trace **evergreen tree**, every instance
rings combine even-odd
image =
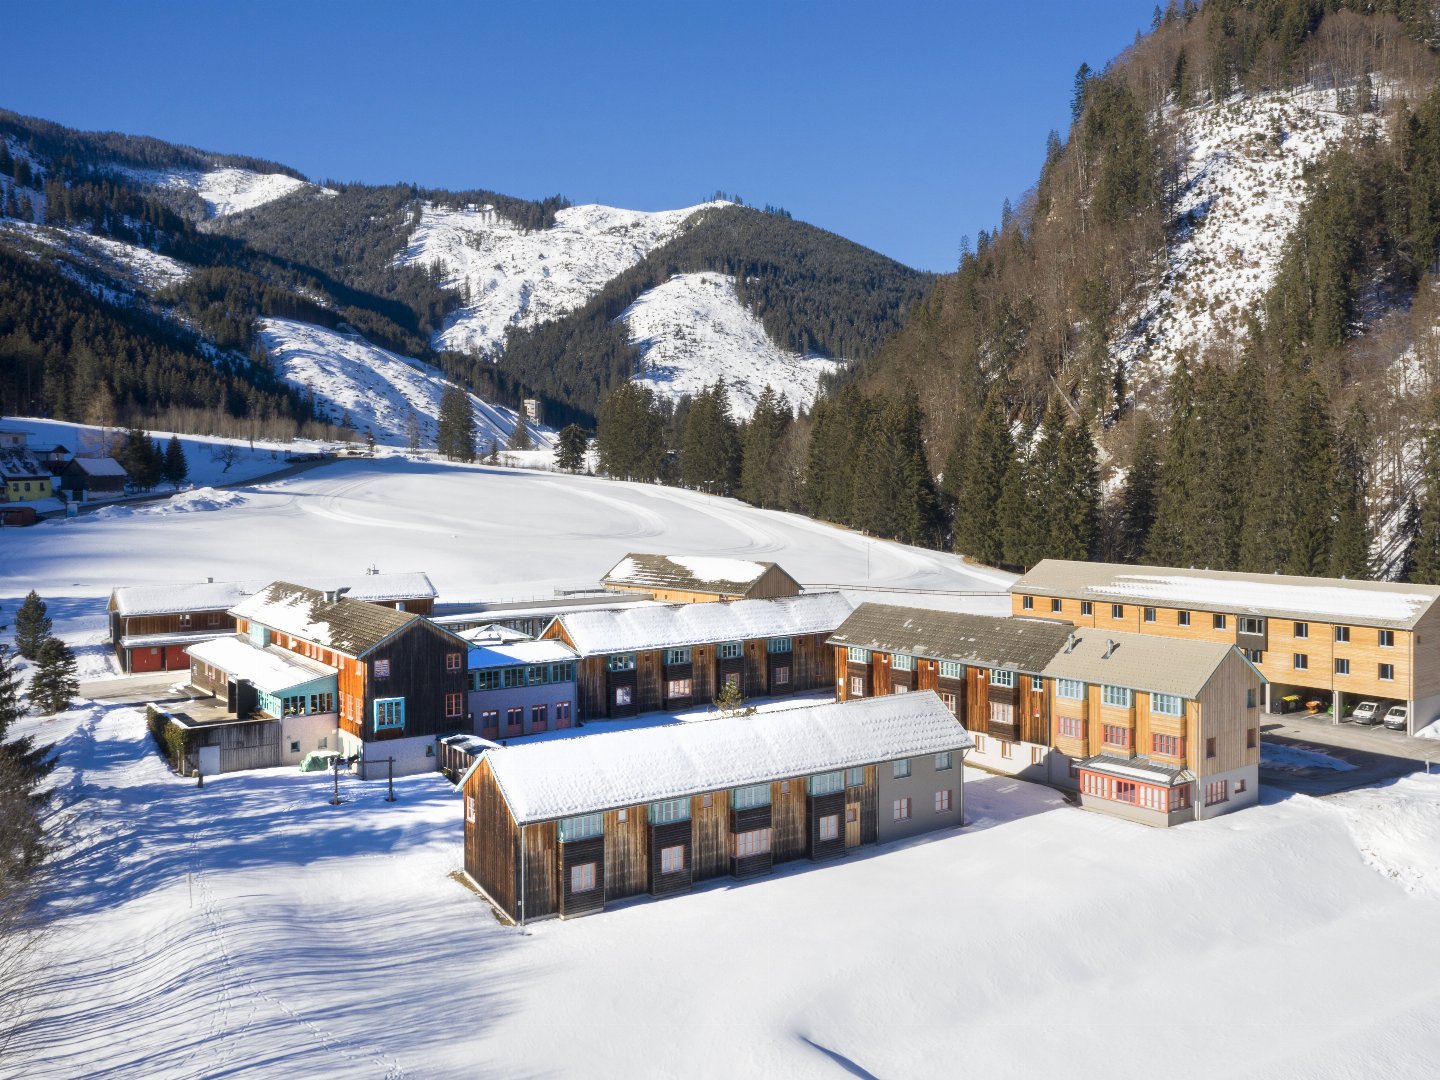
[[[1238,565],[1244,516],[1243,496],[1247,478],[1237,468],[1237,449],[1244,442],[1235,428],[1241,419],[1232,409],[1230,380],[1217,364],[1206,362],[1196,374],[1193,387],[1189,473],[1189,503],[1177,564],[1232,571]]]
[[[164,477],[165,458],[163,452],[159,451],[146,432],[136,427],[127,431],[115,454],[116,458],[125,469],[131,481],[141,488],[147,490],[154,488]]]
[[[694,398],[684,425],[681,449],[681,481],[684,486],[727,496],[739,480],[740,454],[738,428],[731,414],[725,385],[722,378]]]
[[[805,472],[805,502],[811,516],[842,524],[852,524],[855,488],[853,471],[860,461],[861,443],[877,405],[852,383],[847,385],[837,397],[820,399],[812,412],[812,431]]]
[[[1049,532],[1048,557],[1078,560],[1092,559],[1097,555],[1100,541],[1100,489],[1097,451],[1088,426],[1075,421],[1066,428],[1060,447],[1050,501],[1045,504],[1049,512]]]
[[[529,428],[529,420],[522,407],[517,413],[517,419],[507,444],[507,449],[517,451],[526,451],[532,448],[533,443]]]
[[[655,481],[660,477],[666,453],[665,429],[653,391],[647,386],[628,380],[601,400],[596,438],[597,464],[600,471],[615,478],[648,481]]]
[[[585,431],[578,425],[573,423],[560,430],[555,457],[556,467],[569,473],[580,473],[584,468],[588,440]]]
[[[437,448],[442,455],[451,460],[470,462],[476,459],[476,436],[474,418],[467,393],[456,384],[447,384],[442,396],[438,415]]]
[[[40,786],[56,765],[52,745],[38,744],[32,735],[11,738],[11,728],[24,715],[19,678],[14,668],[8,644],[0,639],[0,783],[5,784],[14,801],[7,803],[5,820],[0,825],[0,882],[17,878],[36,865],[44,853],[42,816],[50,795],[40,791]],[[0,635],[7,628],[0,624]],[[20,811],[18,818],[13,811],[18,807]]]
[[[33,588],[27,595],[17,611],[15,622],[15,646],[20,655],[29,660],[36,660],[42,645],[51,636],[52,622],[47,613],[47,605]]]
[[[1168,396],[1167,441],[1160,469],[1155,519],[1148,538],[1146,560],[1153,564],[1174,566],[1183,565],[1192,513],[1195,441],[1193,385],[1187,363],[1182,359],[1176,366],[1170,382]]]
[[[882,412],[872,414],[862,439],[858,468],[854,471],[853,524],[866,532],[915,544],[930,544],[936,541],[940,530],[939,501],[924,453],[922,429],[923,419],[918,397],[912,389],[887,402]]]
[[[1047,410],[1029,454],[1023,481],[1028,497],[1034,504],[1033,508],[1015,507],[1021,510],[1022,519],[1014,524],[1017,530],[1023,529],[1028,534],[1021,539],[1017,534],[1012,543],[1015,553],[1024,557],[1017,565],[1030,565],[1053,555],[1053,548],[1060,540],[1064,527],[1053,519],[1053,508],[1056,500],[1061,494],[1060,466],[1066,430],[1065,406],[1055,399]]]
[[[1358,403],[1352,407],[1340,432],[1337,450],[1337,474],[1335,484],[1337,496],[1337,509],[1330,556],[1329,576],[1366,580],[1374,575],[1370,554],[1371,542],[1367,504],[1367,484],[1365,472],[1365,443],[1368,424],[1364,411]]]
[[[1413,568],[1407,580],[1427,584],[1440,584],[1440,394],[1430,404],[1427,417],[1427,428],[1424,440],[1419,499],[1414,532],[1413,555]]]
[[[955,550],[986,565],[997,566],[1006,560],[1000,512],[1001,498],[1015,454],[1000,393],[996,390],[991,393],[970,437],[956,503],[954,522]]]
[[[41,646],[36,659],[36,666],[29,689],[30,700],[44,713],[57,713],[68,709],[78,691],[77,664],[71,649],[59,638],[49,637]]]
[[[172,435],[167,445],[163,462],[163,479],[177,490],[188,479],[188,465],[182,444],[177,436]]]
[[[752,505],[770,508],[784,507],[781,490],[784,478],[778,466],[778,457],[792,421],[790,408],[784,397],[767,384],[760,395],[753,414],[744,431],[739,493],[741,498]]]
[[[1136,444],[1121,500],[1116,547],[1119,560],[1127,562],[1140,562],[1147,548],[1147,541],[1156,517],[1158,488],[1160,471],[1160,460],[1152,423],[1147,415],[1141,419],[1137,429]]]

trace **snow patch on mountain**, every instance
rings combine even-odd
[[[675,400],[686,394],[693,396],[723,377],[728,388],[731,406],[737,417],[750,417],[765,384],[784,394],[792,406],[808,408],[818,394],[820,376],[838,370],[844,364],[824,357],[787,352],[770,340],[756,316],[738,300],[734,276],[711,272],[678,275],[637,299],[621,316],[642,354],[636,381],[651,387],[659,395]]]
[[[1112,346],[1112,355],[1123,362],[1132,386],[1166,380],[1181,353],[1198,360],[1210,346],[1243,342],[1247,333],[1246,319],[1255,313],[1274,280],[1284,244],[1298,221],[1306,199],[1305,168],[1347,136],[1374,122],[1373,116],[1359,119],[1338,110],[1335,90],[1307,89],[1228,99],[1223,103],[1187,109],[1177,117],[1187,146],[1176,213],[1183,226],[1159,281],[1127,316],[1127,328]]]
[[[502,350],[507,327],[532,327],[580,307],[614,277],[639,263],[650,251],[674,237],[689,218],[704,208],[727,204],[712,202],[678,210],[655,212],[634,211],[593,204],[561,209],[551,229],[525,231],[488,205],[463,209],[423,204],[407,249],[397,258],[400,264],[439,268],[446,286],[464,294],[465,306],[451,316],[434,341],[437,348],[496,356]]]
[[[302,189],[309,189],[332,196],[334,192],[281,173],[264,173],[232,167],[224,167],[203,172],[194,170],[144,170],[127,168],[118,170],[131,178],[161,190],[188,191],[195,193],[205,202],[209,218],[219,218],[251,210]]]
[[[272,360],[278,375],[290,384],[311,390],[319,402],[326,403],[332,422],[338,423],[347,412],[358,433],[372,432],[380,444],[406,446],[408,416],[413,411],[419,425],[422,446],[434,448],[438,432],[438,415],[442,396],[449,383],[437,369],[418,360],[383,349],[362,337],[292,320],[269,318],[260,321],[260,341]],[[477,446],[483,451],[492,440],[504,448],[518,421],[514,410],[488,403],[472,394],[470,398],[477,434]],[[530,424],[532,439],[539,446],[554,445],[553,431]]]
[[[100,271],[110,278],[154,292],[186,280],[191,272],[189,267],[172,258],[135,245],[93,235],[78,229],[40,226],[13,219],[0,220],[0,235],[8,235],[24,248],[37,244],[58,251],[86,266]]]

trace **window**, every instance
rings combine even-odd
[[[1068,738],[1081,739],[1085,738],[1085,722],[1082,718],[1062,716],[1057,718],[1058,734]]]
[[[1308,623],[1304,622],[1295,622],[1293,628],[1294,631],[1293,636],[1298,639],[1304,639],[1308,638]]]
[[[445,696],[445,718],[457,718],[462,715],[463,703],[463,695],[459,693],[447,693]]]
[[[952,792],[948,789],[935,792],[934,798],[935,810],[938,813],[950,812],[952,804]]]
[[[481,716],[482,729],[498,729],[499,719],[499,715],[498,710],[483,710]]]
[[[1246,738],[1246,743],[1247,749],[1253,749],[1257,747],[1258,741],[1258,729],[1253,727],[1247,729]]]
[[[1130,744],[1131,729],[1121,725],[1104,724],[1102,728],[1102,736],[1104,744],[1121,748],[1128,748]]]
[[[373,664],[373,674],[376,679],[382,679],[390,677],[390,663],[389,659],[376,659]]]
[[[1150,709],[1153,714],[1175,717],[1184,716],[1184,699],[1176,695],[1157,693],[1150,693]]]
[[[892,687],[892,692],[895,694],[902,694],[910,692],[910,687],[903,683],[895,683]]]
[[[306,700],[304,696],[290,696],[282,699],[282,715],[286,716],[299,715],[304,715]]]
[[[849,696],[853,698],[863,697],[864,693],[865,681],[863,677],[859,676],[852,676],[850,679]]]
[[[1105,705],[1127,708],[1133,707],[1133,692],[1130,688],[1108,685],[1102,685],[1102,700]]]
[[[771,788],[769,784],[756,784],[733,789],[731,795],[732,807],[737,810],[749,809],[769,805],[771,801]]]
[[[1163,734],[1151,734],[1151,753],[1162,756],[1173,758],[1184,758],[1184,740],[1180,736]]]
[[[1246,789],[1246,782],[1243,778],[1236,781],[1234,790],[1236,794],[1243,793]]]
[[[915,671],[915,658],[913,655],[901,653],[895,653],[892,659],[892,665],[895,670],[908,671]]]
[[[1028,611],[1034,609],[1034,596],[1026,595],[1022,597],[1022,609]]]
[[[498,668],[493,670],[473,671],[469,673],[469,684],[471,690],[484,691],[500,689],[502,682],[501,677],[502,673]]]
[[[685,845],[675,845],[661,848],[661,873],[666,874],[680,872],[685,869]]]
[[[1176,621],[1178,626],[1185,626],[1187,627],[1191,625],[1191,613],[1187,610],[1182,610],[1176,612]]]
[[[691,696],[693,684],[691,678],[669,679],[666,684],[666,698],[687,698]]]
[[[702,795],[702,808],[713,808],[713,793],[706,793]]]
[[[864,767],[856,767],[845,770],[845,783],[846,787],[862,787],[865,783],[865,771]]]
[[[300,742],[297,740],[291,740],[290,745],[290,753],[300,753]]]
[[[1030,677],[1031,691],[1038,693],[1044,691],[1044,681],[1043,677],[1037,675]]]
[[[1031,761],[1032,765],[1038,765],[1042,763],[1044,756],[1044,748],[1037,746],[1032,746],[1031,751]]]
[[[847,824],[859,821],[859,811],[858,806],[852,805],[846,807],[845,819]]]
[[[329,692],[310,695],[309,711],[313,714],[331,713],[335,711],[334,694]]]
[[[772,668],[772,687],[780,687],[789,686],[791,681],[791,668],[787,665],[783,665]]]
[[[1206,739],[1206,759],[1214,759],[1217,755],[1217,738],[1212,736]]]
[[[457,672],[461,670],[461,654],[458,652],[450,652],[446,654],[446,668],[447,672]]]
[[[1052,598],[1050,602],[1050,609],[1052,613],[1060,613],[1062,610],[1062,601],[1058,598]]]
[[[328,748],[328,735],[327,737],[323,737],[318,741],[317,748],[323,750]]]
[[[935,767],[936,771],[950,770],[953,766],[953,752],[943,752],[935,756]]]
[[[839,835],[839,814],[831,814],[819,817],[817,822],[818,828],[817,840],[822,841],[832,841],[837,839]]]
[[[771,832],[769,828],[734,834],[733,856],[738,859],[764,854],[771,851]]]
[[[724,675],[722,681],[722,687],[739,691],[741,683],[741,674],[737,672],[731,672]]]
[[[862,664],[868,664],[870,661],[870,650],[851,646],[847,650],[847,657],[850,662]]]
[[[1299,671],[1308,670],[1308,654],[1295,653],[1292,659],[1293,669]]]
[[[425,748],[425,755],[427,758],[431,758],[435,757],[435,746],[432,744],[427,744]]]
[[[1227,616],[1224,614],[1212,614],[1212,625],[1213,629],[1222,630],[1227,628]]]
[[[894,800],[892,806],[893,820],[897,822],[902,821],[906,821],[911,819],[911,799],[908,797]]]
[[[975,740],[975,752],[984,754],[986,750],[986,737],[983,735],[977,734],[974,736]]]
[[[1263,652],[1260,650],[1246,648],[1242,648],[1241,651],[1245,658],[1254,664],[1259,664],[1263,662]]]
[[[524,713],[523,707],[512,707],[507,710],[507,729],[518,732],[522,726]]]
[[[739,659],[742,655],[742,643],[738,641],[720,643],[717,649],[717,657],[722,660],[728,660]]]
[[[1056,684],[1056,691],[1057,697],[1068,700],[1082,701],[1085,697],[1085,683],[1079,680],[1071,679],[1057,679]]]
[[[542,704],[532,706],[531,713],[531,722],[532,730],[543,731],[547,729],[548,725],[548,705]]]
[[[1012,670],[998,669],[991,669],[991,683],[995,686],[1009,688],[1014,688],[1015,684],[1015,672]]]
[[[1393,664],[1382,663],[1378,665],[1378,676],[1381,681],[1394,681],[1394,668]]]
[[[839,771],[812,775],[807,779],[808,793],[812,796],[819,796],[831,794],[842,791],[844,787],[843,773]]]
[[[221,626],[222,620],[220,613],[212,612],[207,615],[207,626],[213,628]]]
[[[682,665],[691,663],[692,652],[690,648],[675,648],[666,650],[664,663],[667,665]]]
[[[791,782],[788,780],[782,780],[780,786],[782,795],[786,795],[790,794],[791,788]]]
[[[1337,658],[1334,662],[1334,666],[1335,674],[1340,675],[1348,675],[1350,672],[1350,662],[1348,658]]]
[[[909,759],[901,759],[892,762],[892,776],[895,778],[905,778],[911,776],[911,763]]]
[[[649,823],[654,824],[664,824],[690,820],[690,800],[686,798],[678,798],[649,803]]]
[[[617,823],[624,823],[628,822],[628,808],[622,808],[617,811]]]
[[[939,667],[939,673],[941,678],[959,679],[963,679],[963,666],[960,662],[946,661],[941,661]]]
[[[947,691],[941,691],[940,696],[942,703],[952,715],[958,715],[958,699],[955,693]]]
[[[476,820],[476,799],[472,796],[468,795],[464,798],[466,807],[465,814],[466,820],[473,824]]]
[[[791,637],[775,637],[767,640],[767,652],[771,654],[783,654],[793,652],[793,642]]]
[[[1145,607],[1143,610],[1143,618],[1146,623],[1156,623],[1156,609],[1153,607]]]
[[[1253,688],[1248,688],[1246,692],[1246,705],[1247,709],[1254,709],[1257,703],[1256,696],[1256,690]]]
[[[1259,636],[1264,634],[1264,627],[1262,619],[1253,617],[1240,617],[1238,625],[1238,633],[1248,635]]]
[[[580,894],[592,891],[596,888],[596,863],[592,862],[571,867],[570,876],[570,894]]]
[[[1081,601],[1080,608],[1082,616],[1091,616],[1093,613],[1093,603],[1090,601]]]
[[[559,830],[559,841],[564,843],[582,840],[600,836],[603,831],[603,814],[595,813],[561,819]]]
[[[1209,806],[1228,801],[1228,781],[1224,780],[1209,782],[1206,787],[1205,804]]]
[[[189,628],[191,625],[191,615],[188,613],[181,613],[178,617],[180,628]],[[26,486],[28,491],[29,484],[27,484]]]
[[[631,653],[611,654],[607,659],[607,670],[611,672],[619,672],[635,670],[635,654]]]
[[[1001,757],[1004,759],[1011,759],[1013,755],[1013,745],[1010,741],[1001,739],[1000,742]]]
[[[404,729],[405,698],[390,698],[388,699],[377,699],[374,704],[375,729]]]
[[[614,688],[614,702],[616,706],[629,706],[632,702],[632,688],[628,686],[622,686]]]
[[[1009,726],[1014,724],[1014,705],[1007,703],[990,702],[989,715],[990,723]]]
[[[1119,620],[1124,618],[1125,609],[1123,604],[1111,604],[1111,615],[1112,619]]]
[[[1381,647],[1394,647],[1394,632],[1391,630],[1378,630],[1378,645]]]
[[[1334,629],[1335,642],[1347,643],[1351,641],[1350,632],[1350,628],[1347,626],[1336,625]]]

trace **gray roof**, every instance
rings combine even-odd
[[[420,621],[420,616],[341,596],[331,602],[323,592],[278,580],[232,608],[233,615],[266,627],[358,658],[412,623]]]
[[[767,638],[830,633],[850,614],[850,603],[840,592],[819,592],[790,597],[739,600],[722,603],[686,603],[649,605],[615,610],[589,610],[564,614],[557,619],[581,657]]]
[[[881,652],[910,654],[936,660],[956,661],[982,667],[1010,667],[1026,673],[1040,673],[1065,643],[1072,625],[1054,620],[1002,617],[895,606],[865,602],[855,609],[829,639],[832,644],[859,647]]]
[[[1321,621],[1410,630],[1440,596],[1440,587],[1403,583],[1055,560],[1044,560],[1012,584],[1009,591],[1109,603],[1125,603],[1248,615]]]
[[[124,616],[204,611],[224,611],[262,590],[269,582],[261,578],[247,581],[215,581],[144,586],[119,587],[112,591],[111,609]],[[427,575],[420,571],[389,574],[368,574],[343,577],[311,579],[306,583],[314,589],[342,591],[349,599],[382,602],[401,600],[434,598],[436,592]]]
[[[1062,647],[1044,667],[1042,674],[1048,677],[1072,679],[1157,693],[1172,694],[1191,699],[1197,696],[1224,660],[1233,653],[1244,663],[1248,663],[1233,645],[1087,628],[1073,630],[1073,642],[1062,638]]]
[[[617,563],[602,579],[603,583],[630,587],[671,589],[728,595],[744,595],[777,564],[724,556],[667,555],[631,553]]]
[[[50,472],[41,465],[30,450],[24,447],[0,447],[0,477],[11,480],[42,479],[50,479]]]
[[[1110,754],[1100,754],[1077,763],[1079,768],[1103,772],[1113,776],[1137,779],[1160,783],[1168,786],[1196,779],[1187,768],[1158,763],[1144,756],[1137,756],[1128,758]]]

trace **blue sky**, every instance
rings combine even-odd
[[[821,3],[409,3],[71,3],[9,4],[2,21],[9,44],[0,68],[0,106],[81,128],[118,130],[281,161],[317,178],[487,188],[529,198],[560,192],[572,199],[650,210],[690,205],[719,189],[770,204],[925,270],[953,270],[961,236],[994,226],[1004,197],[1015,197],[1036,179],[1048,130],[1067,127],[1072,76],[1082,60],[1100,68],[1149,24],[1153,0],[1033,1],[1019,15],[1011,5],[931,2]]]

